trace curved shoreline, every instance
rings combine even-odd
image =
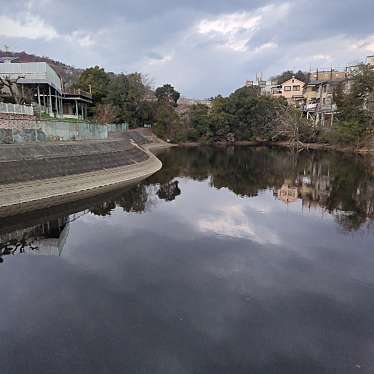
[[[32,210],[45,208],[93,196],[100,193],[109,191],[141,181],[158,171],[162,168],[162,163],[151,151],[166,147],[166,145],[158,144],[149,144],[142,147],[135,145],[149,156],[147,160],[135,164],[73,175],[52,178],[21,183],[16,183],[4,185],[0,185],[0,217],[5,217],[27,212]]]
[[[232,143],[226,142],[218,142],[207,144],[196,142],[187,142],[178,144],[178,146],[192,148],[192,147],[209,146],[225,147],[228,146],[240,146],[263,147],[273,147],[290,148],[289,143],[284,141],[275,142],[267,141],[237,141]],[[337,145],[333,145],[321,143],[304,143],[304,150],[312,150],[333,151],[346,153],[367,154],[374,154],[374,148],[364,147],[358,148],[350,146]]]

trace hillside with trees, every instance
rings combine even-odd
[[[18,58],[18,62],[31,62],[44,61],[51,65],[62,77],[70,87],[92,92],[93,104],[89,113],[91,120],[100,123],[128,123],[132,128],[150,125],[159,137],[175,142],[226,143],[241,141],[288,141],[292,146],[299,147],[306,143],[315,142],[359,147],[373,135],[374,117],[374,71],[373,66],[362,64],[354,70],[350,79],[341,83],[333,95],[338,108],[332,128],[322,128],[306,118],[302,111],[287,104],[285,99],[261,95],[258,87],[242,87],[226,97],[219,95],[211,99],[210,105],[196,104],[179,110],[178,101],[181,95],[171,84],[165,84],[153,90],[148,77],[136,72],[130,74],[106,72],[102,67],[96,66],[81,70],[48,58],[20,52],[10,54]],[[301,72],[286,71],[274,78],[282,82],[295,75],[299,80],[308,81],[308,74]],[[17,83],[1,81],[0,85],[14,87]],[[11,53],[0,51],[0,57]],[[21,103],[23,98],[14,101]]]

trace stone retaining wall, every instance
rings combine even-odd
[[[0,129],[21,129],[32,128],[35,126],[36,122],[36,117],[27,115],[10,114],[4,113],[0,113]]]
[[[53,178],[61,176],[76,175],[84,173],[130,165],[147,160],[148,156],[145,152],[126,140],[114,140],[110,141],[72,142],[71,143],[41,144],[36,143],[25,145],[4,145],[0,146],[0,185]]]
[[[122,167],[70,176],[47,179],[43,181],[38,180],[25,183],[19,183],[8,185],[0,186],[0,217],[7,217],[31,211],[50,207],[94,196],[100,193],[110,191],[139,182],[158,171],[162,166],[161,162],[151,154],[148,159],[142,162]]]
[[[131,133],[109,140],[100,140],[46,143],[6,144],[0,145],[0,217],[7,217],[22,213],[53,206],[90,197],[102,192],[108,191],[137,182],[153,174],[163,166],[150,150],[170,146],[157,140],[153,143],[142,132],[131,131]],[[142,147],[135,143],[135,139],[144,144]]]

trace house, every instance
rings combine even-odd
[[[292,78],[276,86],[272,87],[272,97],[284,97],[290,105],[293,105],[298,107],[303,105],[304,99],[303,92],[305,84],[303,81],[297,79],[293,76]]]
[[[278,198],[280,200],[287,204],[289,203],[293,203],[297,201],[299,197],[299,193],[298,188],[297,186],[293,186],[291,182],[286,180],[284,184],[281,187],[281,188],[276,191],[275,194]]]
[[[86,119],[87,117],[88,108],[92,103],[92,95],[85,91],[78,89],[74,89],[70,90],[65,90],[63,98],[63,118],[78,119]]]
[[[271,80],[267,80],[257,79],[256,81],[248,80],[245,83],[245,87],[259,87],[260,91],[260,94],[264,96],[272,96],[273,90],[273,88],[278,86],[277,81]]]
[[[80,90],[72,92],[64,90],[64,85],[62,79],[50,65],[45,62],[19,63],[14,62],[15,58],[5,57],[0,64],[0,77],[15,82],[15,89],[21,97],[29,96],[35,112],[47,114],[52,117],[61,118],[65,118],[86,119],[88,106],[92,103],[92,95]],[[12,100],[9,90],[3,88],[2,95],[5,99]]]
[[[313,80],[308,83],[305,88],[304,95],[305,101],[304,110],[306,113],[308,118],[312,116],[317,124],[321,121],[323,127],[327,122],[332,126],[334,115],[337,111],[337,107],[334,101],[334,95],[338,87],[342,84],[344,89],[348,86],[350,79],[348,78],[338,78],[340,79],[324,80]]]
[[[310,81],[306,86],[304,94],[305,100],[306,105],[313,104],[321,104],[321,106],[330,106],[334,105],[334,93],[340,84],[345,84],[348,79],[344,78],[339,79],[328,80],[316,81]]]
[[[330,107],[335,105],[334,100],[334,95],[339,86],[343,88],[344,92],[349,92],[351,86],[352,78],[341,78],[339,79],[328,80],[320,81],[310,81],[307,86],[304,93],[306,104],[312,104],[314,103],[321,104],[321,106]]]

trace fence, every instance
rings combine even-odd
[[[337,110],[337,105],[335,104],[328,104],[314,103],[312,104],[308,104],[304,106],[304,111],[320,113],[323,112],[336,112]]]
[[[127,124],[104,125],[84,123],[74,123],[58,121],[41,121],[37,122],[31,121],[27,121],[27,125],[20,128],[15,127],[11,128],[0,128],[0,144],[9,144],[31,142],[44,142],[63,141],[86,140],[104,140],[109,138],[109,132],[126,132],[128,128]]]
[[[34,112],[32,106],[22,105],[7,103],[0,103],[0,113],[18,114],[27,115],[33,116]]]

